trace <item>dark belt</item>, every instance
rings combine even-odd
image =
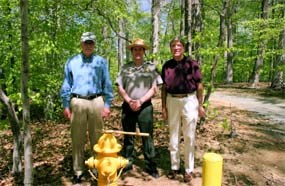
[[[194,92],[190,93],[182,94],[169,94],[171,93],[167,94],[170,95],[172,97],[182,98],[190,96],[190,95],[194,95],[196,93]]]
[[[91,100],[98,97],[102,96],[102,94],[94,94],[86,96],[84,96],[76,94],[71,94],[71,97],[74,98],[78,98],[82,99]]]

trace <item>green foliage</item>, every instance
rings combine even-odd
[[[0,131],[4,130],[2,131],[4,131],[9,129],[10,125],[9,121],[5,119],[6,120],[0,120]]]
[[[229,131],[231,126],[230,125],[227,119],[226,118],[220,123],[218,124],[223,128],[224,132],[227,131]]]
[[[211,109],[207,110],[207,120],[212,120],[216,118],[219,114],[219,111],[215,108],[213,109]]]
[[[124,23],[124,33],[123,38],[130,40],[136,37],[142,37],[151,47],[151,11],[141,11],[140,5],[144,1],[127,0],[116,0],[112,1],[106,0],[63,0],[59,1],[49,0],[30,0],[29,5],[29,54],[30,64],[29,93],[33,110],[32,117],[43,119],[50,119],[55,120],[62,117],[62,107],[59,92],[63,77],[63,67],[69,57],[80,52],[79,39],[83,31],[93,31],[96,35],[96,53],[108,59],[111,78],[114,81],[118,72],[117,46],[118,32],[118,18],[122,19]],[[194,34],[192,40],[193,44],[199,44],[200,48],[193,52],[194,58],[200,54],[205,85],[210,79],[211,69],[215,55],[219,56],[215,83],[223,82],[225,64],[224,51],[234,52],[234,82],[243,82],[249,80],[257,55],[258,47],[262,39],[267,40],[266,46],[265,63],[260,75],[261,81],[269,81],[273,72],[284,70],[284,65],[272,69],[271,66],[276,64],[276,60],[285,51],[278,48],[279,34],[284,27],[285,21],[283,14],[284,4],[276,2],[270,9],[270,16],[268,20],[260,19],[261,1],[231,0],[236,10],[232,17],[234,32],[234,46],[230,48],[223,47],[217,48],[217,44],[219,37],[219,21],[222,8],[222,0],[204,0],[202,10],[203,30]],[[0,83],[11,100],[15,103],[17,112],[21,114],[21,96],[20,89],[21,67],[21,43],[19,1],[13,0],[1,0],[0,5],[0,20],[1,24],[0,37],[0,67],[3,72]],[[164,1],[161,11],[159,39],[159,50],[157,54],[148,53],[146,58],[149,60],[154,59],[158,61],[157,67],[160,72],[164,62],[171,58],[169,47],[169,41],[180,34],[181,6],[180,1]]]

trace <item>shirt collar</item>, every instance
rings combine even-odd
[[[94,54],[91,55],[91,57],[86,57],[82,52],[81,55],[83,63],[91,63],[93,59]]]
[[[183,57],[180,61],[177,61],[173,58],[174,61],[178,63],[179,62],[185,61],[186,57],[184,54]]]

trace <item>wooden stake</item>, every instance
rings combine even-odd
[[[149,136],[149,133],[134,132],[129,132],[114,130],[103,130],[103,133],[110,133],[123,134],[128,135],[143,136]]]

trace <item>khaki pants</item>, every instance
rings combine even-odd
[[[180,98],[175,97],[171,97],[171,95],[167,95],[168,122],[170,138],[170,142],[169,147],[171,162],[171,170],[180,170],[180,151],[179,146],[181,130],[182,129],[184,141],[184,150],[185,166],[185,170],[188,174],[194,170],[194,156],[195,138],[196,126],[198,118],[198,101],[195,93],[191,94],[186,97]]]
[[[84,148],[86,141],[86,135],[87,131],[88,131],[91,148],[93,152],[93,146],[96,144],[102,133],[103,125],[103,120],[101,115],[104,105],[102,96],[101,96],[91,100],[82,99],[78,98],[72,98],[71,103],[72,114],[71,119],[71,131],[72,147],[73,167],[74,173],[78,176],[82,174],[85,166],[84,163]]]

